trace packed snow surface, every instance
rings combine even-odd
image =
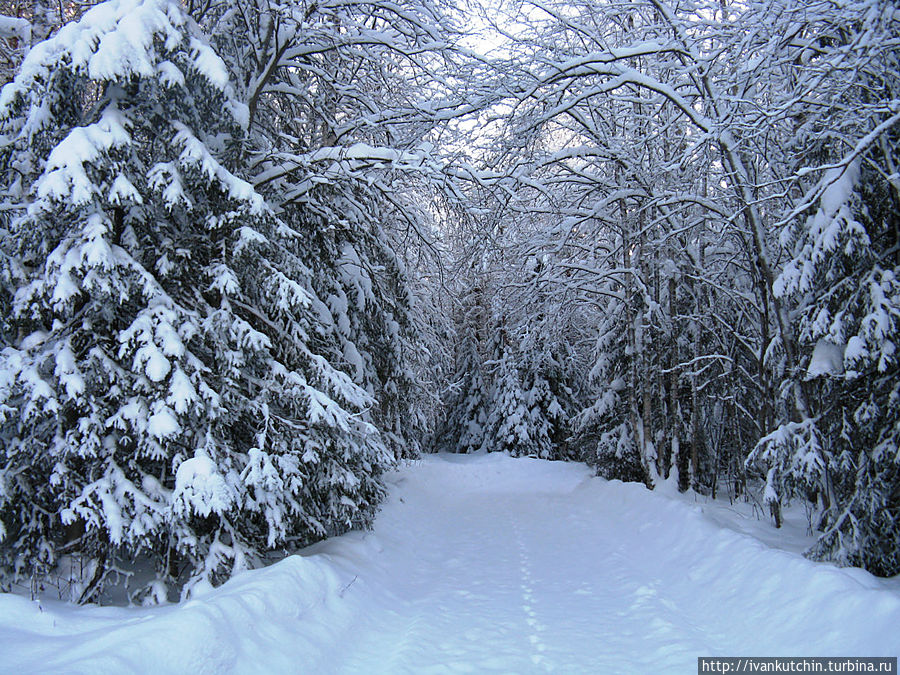
[[[900,596],[896,580],[878,580],[865,572],[809,562],[787,547],[777,548],[751,535],[764,526],[733,514],[731,508],[640,486],[596,479],[584,465],[490,455],[431,456],[390,475],[391,494],[371,533],[356,533],[324,542],[268,568],[242,574],[220,588],[186,602],[153,608],[84,608],[8,595],[0,596],[0,670],[7,672],[173,673],[276,672],[361,673],[695,672],[698,655],[818,655],[891,656],[900,652]]]

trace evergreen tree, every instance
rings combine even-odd
[[[809,53],[791,69],[792,85],[815,92],[805,102],[816,108],[796,112],[791,121],[790,149],[783,168],[795,176],[798,204],[785,220],[780,239],[789,259],[774,284],[774,294],[792,307],[790,317],[801,357],[798,368],[785,372],[781,386],[783,408],[791,412],[780,426],[761,440],[747,461],[762,467],[767,475],[766,496],[777,516],[780,502],[798,492],[817,502],[816,527],[821,533],[811,556],[864,567],[878,574],[892,575],[900,571],[897,543],[900,538],[900,504],[896,498],[900,478],[900,396],[897,345],[900,338],[900,266],[897,258],[900,196],[894,174],[898,165],[900,83],[896,50],[888,46],[897,34],[898,18],[890,2],[848,2],[836,13],[811,14],[809,29],[823,47],[817,54]]]
[[[515,456],[537,455],[543,449],[538,443],[532,423],[531,413],[526,394],[523,389],[515,353],[508,344],[504,344],[500,358],[491,364],[493,371],[490,404],[484,448],[491,452],[505,452]]]
[[[410,366],[413,352],[415,301],[411,294],[403,263],[395,253],[388,236],[378,223],[378,216],[385,217],[385,208],[369,195],[360,194],[350,201],[339,191],[332,193],[332,204],[344,214],[334,221],[319,215],[317,227],[307,228],[303,244],[298,248],[309,260],[313,271],[311,286],[325,302],[319,309],[328,333],[327,340],[332,352],[329,359],[372,398],[368,419],[378,428],[383,440],[397,458],[418,455],[421,429],[417,412],[413,409],[415,378]],[[294,205],[284,210],[285,218],[304,212],[303,207]]]
[[[305,237],[293,242],[297,253],[313,270],[313,288],[324,304],[316,308],[328,332],[328,358],[376,401],[367,415],[396,456],[414,456],[419,450],[427,418],[416,404],[423,401],[413,361],[419,351],[415,329],[423,303],[416,303],[404,265],[404,251],[428,246],[426,207],[432,193],[445,188],[423,188],[438,170],[425,137],[435,126],[435,110],[429,111],[418,102],[423,97],[433,103],[435,72],[430,69],[434,55],[448,58],[447,21],[441,5],[428,0],[401,7],[391,2],[285,4],[259,0],[227,0],[194,5],[196,19],[213,30],[213,39],[249,107],[248,137],[253,141],[248,157],[253,182],[285,221],[318,215],[316,227],[297,226]]]
[[[842,168],[823,172],[818,209],[793,231],[795,255],[778,280],[777,291],[799,302],[798,331],[809,360],[805,371],[797,374],[796,387],[802,387],[808,406],[805,416],[785,424],[762,440],[748,460],[767,467],[767,499],[776,503],[800,490],[816,498],[820,507],[817,526],[822,532],[812,555],[862,567],[889,576],[900,570],[895,542],[900,539],[900,509],[895,496],[900,474],[900,369],[894,347],[900,339],[900,269],[893,254],[900,225],[897,221],[897,198],[874,171],[855,160]],[[881,161],[876,150],[872,164]]]
[[[630,359],[619,337],[625,329],[621,324],[622,313],[614,313],[601,324],[595,351],[595,362],[589,376],[594,385],[593,392],[593,402],[579,413],[575,421],[576,436],[582,460],[596,467],[599,474],[608,479],[641,482],[647,481],[647,468],[643,466],[632,428],[626,381],[630,367]]]
[[[178,3],[166,0],[110,0],[35,47],[1,97],[3,189],[12,215],[4,243],[4,276],[13,286],[11,325],[0,361],[3,453],[0,513],[6,532],[0,550],[6,572],[44,574],[64,551],[90,558],[96,570],[82,598],[92,597],[118,560],[146,554],[156,561],[160,582],[181,581],[180,561],[189,563],[187,590],[197,583],[216,582],[258,561],[264,551],[288,540],[309,541],[368,521],[383,490],[377,475],[390,457],[363,415],[372,398],[330,363],[310,269],[292,247],[302,228],[320,226],[315,216],[280,221],[240,173],[248,109],[234,98],[226,68]]]
[[[467,287],[460,301],[460,310],[456,319],[456,340],[448,401],[444,402],[435,435],[438,447],[448,452],[467,453],[478,451],[487,448],[488,418],[491,406],[491,384],[482,353],[485,349],[486,313],[484,287],[487,280],[475,273],[472,279],[462,280]]]
[[[489,402],[488,396],[489,390],[484,378],[481,360],[475,341],[470,337],[463,341],[460,347],[461,353],[454,379],[455,390],[446,407],[446,411],[436,434],[436,440],[439,446],[451,452],[464,453],[476,452],[484,447],[487,429]]]
[[[529,341],[522,341],[517,348],[504,336],[501,356],[493,365],[494,372],[484,446],[487,450],[505,452],[515,456],[529,456],[547,459],[557,459],[565,455],[565,445],[569,435],[568,417],[572,408],[572,393],[560,366],[553,355],[542,349],[533,352],[529,347],[537,347]]]

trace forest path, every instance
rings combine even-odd
[[[724,506],[667,493],[668,484],[650,493],[643,486],[595,479],[585,465],[490,455],[430,455],[387,476],[391,491],[370,532],[353,532],[318,544],[263,569],[240,573],[221,587],[197,594],[191,600],[157,607],[76,607],[44,597],[39,601],[0,592],[0,673],[154,673],[196,675],[231,673],[399,674],[406,673],[696,673],[698,655],[890,656],[900,653],[900,579],[880,580],[860,570],[841,570],[762,543],[772,532],[766,525]]]
[[[861,627],[848,626],[843,609],[853,610],[841,588],[858,586],[857,573],[814,564],[787,552],[769,549],[754,539],[714,526],[703,517],[701,508],[630,485],[594,480],[586,466],[488,455],[463,457],[442,455],[423,460],[396,475],[393,495],[378,518],[372,536],[380,550],[367,585],[381,598],[365,606],[386,608],[366,615],[354,628],[336,672],[358,673],[695,672],[698,655],[766,655],[859,654],[864,644]],[[873,588],[866,592],[882,603],[885,624],[875,624],[891,645],[889,617],[900,617],[897,595]]]

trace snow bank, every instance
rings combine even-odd
[[[351,608],[340,599],[348,580],[342,579],[326,557],[291,557],[265,569],[246,572],[204,596],[180,604],[148,609],[77,607],[58,602],[32,602],[14,595],[0,595],[0,671],[21,673],[40,672],[90,673],[183,673],[273,672],[321,671],[333,658],[331,653],[352,621]]]
[[[882,580],[862,570],[812,562],[793,552],[775,549],[750,536],[716,525],[702,503],[692,506],[676,498],[649,492],[639,485],[595,480],[585,485],[579,499],[588,504],[603,503],[603,515],[626,543],[639,576],[657,580],[666,599],[693,621],[700,621],[710,627],[706,632],[707,646],[715,655],[820,656],[846,655],[863,656],[894,656],[900,651],[900,596],[893,582]]]

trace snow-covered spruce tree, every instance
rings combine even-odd
[[[870,166],[887,163],[878,148],[868,153],[871,165],[856,160],[823,173],[817,211],[806,219],[795,235],[795,255],[779,278],[776,291],[796,300],[800,341],[809,355],[808,368],[797,376],[809,406],[806,416],[782,425],[762,440],[749,459],[767,467],[767,497],[774,503],[801,489],[818,501],[820,538],[813,550],[814,557],[862,567],[886,576],[900,572],[897,544],[900,539],[900,505],[895,494],[900,480],[900,372],[895,346],[900,342],[900,270],[892,250],[897,246],[899,194]],[[883,148],[895,147],[900,140],[895,132]]]
[[[484,446],[489,404],[489,388],[484,378],[483,367],[476,343],[471,337],[466,337],[460,342],[457,368],[454,374],[452,393],[446,404],[446,411],[436,433],[436,442],[439,447],[451,452],[466,453],[478,451]]]
[[[567,455],[566,446],[569,435],[569,418],[571,407],[572,392],[566,380],[564,370],[554,355],[525,353],[519,358],[507,353],[501,362],[494,390],[493,410],[487,424],[493,439],[493,450],[506,450],[514,455],[524,455],[556,460]]]
[[[484,289],[487,279],[477,274],[472,274],[470,278],[462,281],[466,286],[458,303],[457,312],[452,318],[455,324],[453,366],[447,398],[442,404],[441,417],[435,432],[436,446],[445,451],[463,453],[477,452],[486,446],[487,423],[490,407],[490,386],[482,353],[485,349],[485,296]]]
[[[502,348],[499,358],[489,362],[492,372],[492,383],[490,395],[490,403],[484,449],[493,452],[506,452],[514,456],[542,456],[541,452],[548,452],[549,448],[540,443],[539,430],[533,427],[530,409],[520,376],[516,350],[507,343],[508,338],[504,337]],[[499,332],[506,333],[502,327]]]
[[[429,247],[425,212],[433,194],[446,188],[445,176],[426,188],[440,171],[425,136],[454,113],[443,112],[443,79],[438,73],[453,61],[445,3],[428,0],[401,5],[391,2],[272,3],[267,0],[225,0],[194,5],[196,20],[215,28],[214,40],[250,110],[248,134],[253,141],[251,181],[287,222],[297,214],[318,213],[322,226],[303,229],[306,238],[297,242],[298,252],[315,271],[314,288],[325,303],[320,312],[331,333],[332,359],[378,402],[371,410],[371,419],[397,455],[415,454],[425,432],[421,388],[416,381],[413,357],[420,352],[413,327],[421,323],[421,311],[413,299],[403,262],[415,264],[421,250]]]
[[[632,429],[628,396],[625,390],[629,367],[629,361],[620,337],[624,330],[620,320],[622,312],[605,317],[599,328],[599,334],[595,348],[595,361],[589,375],[590,381],[594,383],[592,403],[581,411],[574,420],[574,429],[582,460],[595,467],[600,475],[608,479],[638,482],[646,482],[648,474],[642,462]]]
[[[305,542],[369,520],[382,489],[377,475],[389,456],[361,415],[371,398],[316,350],[320,327],[309,269],[289,245],[298,231],[273,216],[262,198],[238,176],[247,109],[233,97],[225,66],[178,3],[170,0],[113,0],[96,7],[33,49],[1,99],[3,193],[13,213],[4,242],[4,278],[15,281],[10,330],[0,359],[3,453],[0,500],[3,535],[0,558],[6,574],[46,574],[61,553],[71,552],[91,560],[96,570],[81,598],[91,598],[120,560],[146,555],[155,560],[160,581],[216,582],[258,560],[263,551],[287,540]]]
[[[897,495],[900,482],[900,369],[896,352],[900,332],[900,265],[897,258],[900,202],[896,173],[900,160],[900,80],[898,76],[897,37],[900,21],[891,2],[847,2],[837,11],[806,13],[803,28],[818,49],[804,51],[789,71],[792,88],[783,94],[792,102],[793,117],[784,121],[791,133],[785,169],[795,184],[796,203],[784,219],[781,240],[789,260],[773,286],[774,294],[790,307],[801,366],[785,373],[781,385],[785,407],[793,413],[761,441],[748,460],[767,471],[767,497],[774,507],[797,491],[817,502],[820,538],[810,553],[814,558],[861,566],[884,576],[900,573],[900,502]],[[803,90],[802,102],[792,98]]]
[[[564,453],[564,444],[568,437],[571,391],[556,356],[541,348],[540,338],[537,345],[532,341],[511,338],[502,326],[497,332],[499,357],[488,364],[493,372],[484,448],[490,451],[506,452],[514,456],[528,456],[549,459],[559,459]]]
[[[343,216],[331,219],[320,213],[313,220],[303,205],[285,205],[281,216],[290,222],[298,218],[305,221],[297,225],[298,238],[292,243],[296,251],[306,259],[312,272],[310,287],[323,302],[314,306],[321,321],[322,332],[319,336],[322,352],[371,398],[367,419],[377,427],[385,444],[396,457],[417,455],[420,441],[414,432],[417,428],[410,402],[413,397],[414,378],[408,367],[412,350],[412,316],[414,301],[411,296],[403,264],[395,254],[376,219],[383,211],[371,196],[360,192],[350,199],[344,190],[331,193],[331,207]],[[316,200],[326,200],[324,194],[316,194]]]
[[[575,358],[572,350],[561,350],[554,352],[545,351],[527,352],[521,370],[523,386],[535,429],[534,437],[538,455],[550,458],[563,458],[569,456],[568,443],[571,430],[570,417],[574,408],[574,392],[571,385],[571,371],[569,367]]]
[[[516,317],[515,340],[508,339],[506,331],[498,331],[502,338],[499,377],[495,382],[491,429],[494,444],[515,454],[524,454],[549,459],[568,457],[568,441],[571,434],[570,418],[575,408],[575,374],[577,358],[568,338],[575,329],[572,315],[565,309],[562,297],[553,294],[560,289],[559,279],[552,278],[555,271],[548,263],[549,256],[524,256],[524,268],[518,277],[524,281],[509,284],[511,291],[506,299],[506,314]],[[503,419],[504,411],[519,418],[519,405],[523,410],[520,423],[511,425]],[[520,437],[519,448],[506,447],[508,438]]]

